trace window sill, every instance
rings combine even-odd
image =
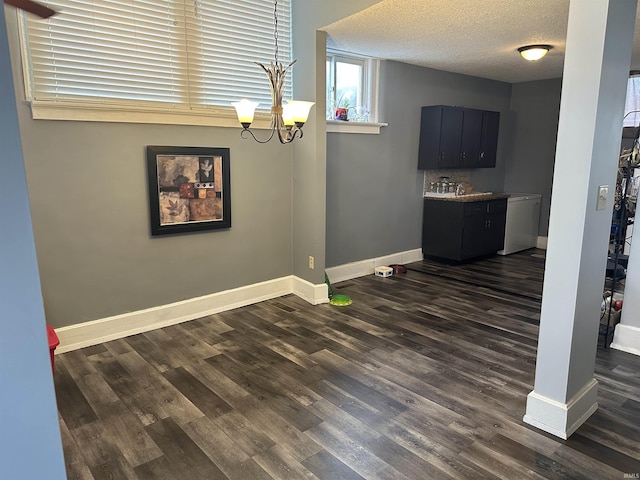
[[[30,105],[33,120],[95,121],[100,122],[133,123],[204,126],[241,128],[234,111],[230,108],[217,108],[194,110],[175,108],[157,108],[131,105],[99,104],[84,102],[25,101],[25,105]],[[252,125],[252,129],[270,129],[270,115],[266,114],[256,113],[256,117]]]
[[[387,123],[357,122],[333,120],[326,120],[326,129],[327,133],[339,133],[362,134],[380,134],[381,127],[385,127],[389,125]]]

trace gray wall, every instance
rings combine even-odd
[[[511,109],[512,134],[509,149],[509,158],[506,164],[504,192],[541,193],[542,199],[539,232],[540,236],[546,236],[548,232],[551,192],[555,154],[562,79],[547,80],[514,84],[512,88]]]
[[[175,302],[288,275],[295,274],[314,283],[323,283],[324,250],[325,145],[324,105],[317,106],[322,122],[311,120],[305,131],[305,140],[288,147],[273,141],[263,146],[239,137],[239,128],[222,128],[166,125],[31,120],[30,108],[19,100],[18,112],[47,321],[57,328]],[[152,238],[149,233],[148,197],[144,148],[148,145],[231,147],[231,183],[232,229]],[[301,0],[294,4],[294,53],[299,59],[294,77],[296,97],[324,102],[324,77],[316,75],[318,57],[316,29],[380,1],[372,0],[318,2]],[[17,99],[24,97],[14,12],[10,10],[7,23]],[[316,271],[307,269],[307,255],[316,256]]]
[[[356,6],[333,0],[335,9],[319,8],[316,2],[301,0],[294,8],[294,33],[297,58],[296,97],[319,101],[302,142],[286,148],[276,143],[261,145],[239,138],[239,129],[181,126],[31,120],[28,105],[17,103],[47,320],[56,328],[174,302],[284,276],[294,274],[318,284],[324,267],[421,247],[422,173],[416,169],[420,105],[453,104],[501,111],[507,119],[512,85],[393,62],[383,62],[381,73],[381,119],[390,123],[379,136],[324,133],[324,76],[311,72],[323,62],[320,45],[323,33],[316,35],[315,28],[372,4],[377,0],[360,0]],[[232,229],[153,239],[149,235],[144,145],[230,146],[231,150]],[[502,121],[497,168],[473,171],[471,179],[477,189],[501,191],[511,157],[505,153],[510,126]],[[17,98],[23,98],[15,23],[8,22]],[[316,256],[316,271],[307,270],[307,255]],[[325,172],[325,138],[327,151]]]
[[[0,126],[0,144],[2,148],[0,155],[0,201],[4,207],[0,237],[0,393],[0,468],[2,479],[65,479],[65,471],[46,336],[43,304],[40,292],[35,247],[33,237],[14,95],[4,17],[4,9],[0,7]]]
[[[380,89],[380,120],[389,124],[380,135],[364,135],[333,133],[327,134],[327,179],[326,262],[328,267],[421,247],[423,171],[417,170],[418,145],[420,122],[420,107],[425,105],[444,104],[499,111],[505,118],[509,112],[511,88],[510,84],[429,69],[392,61],[383,61],[381,66]],[[471,173],[471,180],[477,190],[502,191],[505,168],[505,151],[509,131],[501,122],[497,168],[476,170]]]
[[[56,328],[183,300],[288,275],[292,273],[291,149],[274,142],[264,145],[240,139],[239,129],[164,125],[31,120],[29,107],[18,101],[20,127],[31,202],[34,229],[47,321]],[[231,147],[231,181],[232,227],[226,231],[213,231],[154,238],[150,237],[145,154],[145,145]],[[11,29],[13,67],[17,98],[24,98],[20,70],[16,32]]]

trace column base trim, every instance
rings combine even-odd
[[[640,356],[640,328],[634,326],[618,323],[615,328],[613,341],[610,346],[611,348],[629,353]]]
[[[546,236],[539,236],[537,237],[536,248],[543,249],[547,250],[548,237]]]
[[[524,422],[546,432],[566,440],[573,433],[597,410],[597,383],[596,379],[592,379],[567,403],[562,403],[532,391],[527,398],[526,414],[523,418]]]
[[[328,287],[326,283],[318,284],[313,284],[297,276],[292,276],[292,293],[311,304],[312,305],[316,305],[329,302],[328,293]]]

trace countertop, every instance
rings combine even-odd
[[[492,200],[508,198],[510,196],[505,193],[481,192],[473,192],[473,193],[461,195],[449,194],[438,194],[430,193],[423,196],[424,200],[432,200],[456,202],[471,202]]]

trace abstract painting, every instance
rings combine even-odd
[[[230,182],[230,149],[224,148],[153,146],[146,146],[148,172],[151,228],[151,235],[159,235],[217,229],[227,229],[231,227]]]

